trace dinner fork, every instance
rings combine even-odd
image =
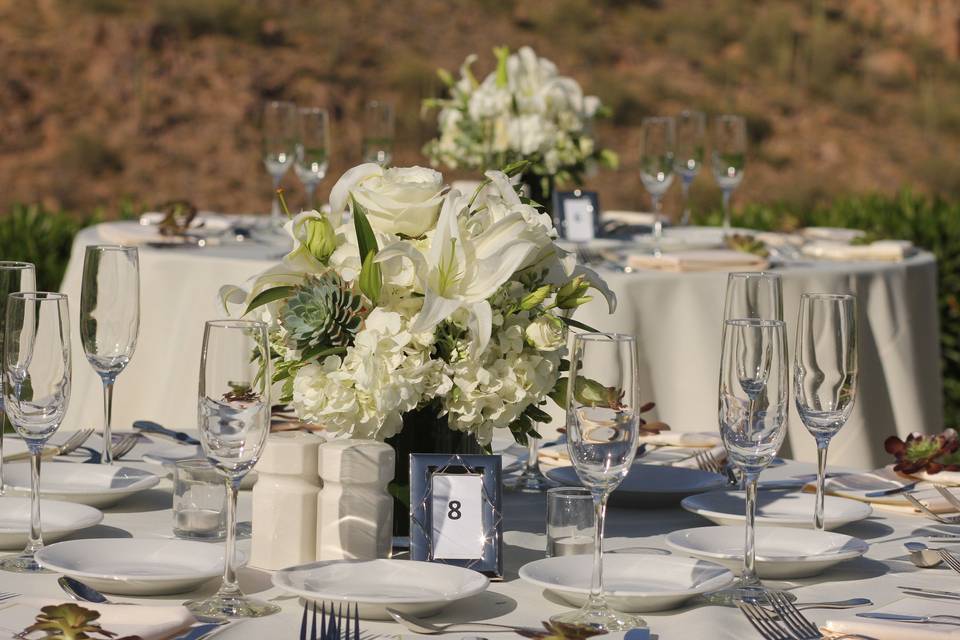
[[[139,434],[129,434],[124,436],[113,445],[112,450],[112,458],[118,459],[130,452],[134,447],[139,439]],[[89,455],[88,459],[82,461],[85,463],[92,463],[99,464],[103,458],[101,453],[89,447],[82,447]]]
[[[743,601],[737,601],[735,604],[745,616],[751,624],[761,635],[766,640],[797,640],[781,627],[779,622],[773,613],[754,603]]]
[[[936,490],[952,505],[960,511],[960,500],[949,491],[946,487],[939,485],[935,485]]]
[[[942,548],[937,550],[938,554],[947,565],[956,572],[960,574],[960,558],[959,558],[948,550]]]
[[[697,451],[694,457],[695,462],[700,470],[706,471],[719,474],[724,474],[724,465],[716,454],[710,451]]]
[[[781,591],[771,591],[768,597],[770,603],[777,614],[797,640],[818,640],[824,638],[818,627],[803,615],[796,607]]]
[[[330,602],[330,611],[328,619],[326,603],[321,603],[320,637],[317,636],[317,605],[315,600],[312,604],[312,612],[310,616],[309,635],[307,634],[308,626],[308,612],[311,604],[305,601],[299,636],[299,640],[360,640],[359,615],[359,604],[353,604],[353,619],[351,632],[351,604],[347,603],[345,616],[342,603],[335,607],[335,603]]]
[[[943,524],[955,525],[960,524],[960,515],[943,516],[934,512],[926,507],[922,502],[908,492],[904,492],[902,495],[918,509],[925,514]]]
[[[77,449],[93,434],[94,429],[80,429],[70,436],[63,444],[46,447],[42,450],[41,458],[47,458],[65,455],[71,453]],[[29,459],[31,452],[22,452],[4,457],[4,462],[10,462]]]

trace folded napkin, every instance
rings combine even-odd
[[[608,222],[613,221],[621,223],[625,225],[653,225],[656,220],[656,213],[634,211],[618,210],[604,210],[601,215],[602,222]]]
[[[858,634],[879,640],[937,640],[960,639],[960,626],[932,623],[926,624],[900,622],[858,617],[851,611],[837,615],[836,619],[828,620],[824,626],[825,631],[835,634]],[[956,603],[922,598],[904,598],[874,610],[877,612],[912,615],[957,615]]]
[[[807,227],[800,231],[800,235],[809,240],[818,240],[831,242],[848,244],[854,240],[865,235],[863,230],[857,229],[830,227]]]
[[[736,270],[740,271],[763,270],[769,266],[767,259],[747,253],[722,249],[715,250],[697,250],[681,251],[657,256],[646,254],[632,254],[628,256],[628,266],[634,269],[647,269],[678,272],[722,271]]]
[[[722,443],[720,435],[716,433],[677,432],[673,431],[662,431],[658,434],[640,435],[639,442],[651,445],[666,446],[711,448]]]
[[[827,494],[865,502],[887,511],[908,514],[920,514],[913,505],[900,493],[870,497],[865,494],[902,487],[914,481],[895,472],[892,465],[874,471],[839,476],[826,479],[825,490]],[[911,494],[919,500],[932,511],[936,513],[945,513],[956,512],[955,508],[936,491],[932,483],[922,482],[911,490]],[[803,487],[804,492],[815,492],[815,484],[811,482]]]
[[[136,635],[145,640],[161,640],[169,638],[186,629],[196,622],[192,614],[183,606],[160,606],[120,605],[81,603],[82,607],[100,612],[101,616],[96,621],[103,629],[116,633],[118,637]],[[33,623],[42,606],[62,604],[63,601],[18,598],[15,603],[0,610],[0,637],[8,631],[11,637]]]
[[[806,245],[801,249],[804,255],[815,258],[829,260],[854,261],[900,261],[915,252],[915,247],[908,241],[884,240],[865,245],[849,245],[830,242],[814,242]]]

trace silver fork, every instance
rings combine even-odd
[[[699,469],[705,471],[720,474],[724,474],[724,465],[711,451],[697,451],[694,457],[694,459]]]
[[[960,511],[960,500],[951,493],[946,487],[939,485],[935,485],[936,490],[952,505]]]
[[[772,590],[769,594],[769,600],[775,611],[797,640],[818,640],[824,638],[818,627],[803,615],[789,599],[784,596],[782,592]]]
[[[947,565],[956,572],[960,574],[960,560],[957,556],[945,549],[942,548],[937,550],[938,554]]]
[[[908,492],[904,492],[902,495],[908,499],[908,501],[925,514],[941,523],[953,525],[960,524],[960,515],[945,516],[935,513],[929,509],[919,500]]]
[[[778,619],[773,614],[757,604],[737,600],[736,605],[741,611],[752,625],[761,635],[766,640],[797,640],[780,626]]]
[[[112,455],[113,459],[119,459],[131,451],[134,447],[139,439],[139,434],[131,434],[124,436],[113,445],[112,450]],[[86,463],[99,464],[102,460],[102,453],[89,447],[82,447],[90,456],[82,462]]]

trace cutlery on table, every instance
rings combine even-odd
[[[910,558],[914,565],[920,568],[930,568],[938,566],[943,560],[936,548],[932,548],[920,542],[911,541],[904,544],[910,555]]]
[[[499,630],[505,632],[535,631],[540,634],[540,630],[523,627],[491,623],[478,622],[435,624],[408,613],[403,613],[391,608],[385,609],[393,619],[414,633],[420,633],[426,635],[445,633],[452,628],[468,627],[460,631],[466,631],[479,627],[486,631],[493,630]]]
[[[201,443],[198,439],[186,433],[177,431],[164,427],[158,423],[146,420],[133,421],[133,428],[149,433],[166,436],[183,443],[193,445],[200,445]]]
[[[750,623],[760,634],[766,640],[797,640],[781,624],[780,618],[772,612],[756,603],[744,601],[736,601],[736,605],[744,615]]]
[[[213,634],[224,629],[224,623],[207,623],[191,627],[184,634],[174,637],[173,640],[201,640],[208,637]]]
[[[908,492],[904,492],[903,494],[905,498],[918,509],[925,514],[941,523],[952,525],[960,524],[960,515],[955,515],[943,516],[934,512],[929,509],[919,500]]]
[[[942,560],[953,570],[958,573],[960,573],[960,559],[955,555],[946,549],[940,548],[937,551]]]
[[[869,598],[853,598],[848,600],[823,602],[801,603],[794,603],[794,607],[799,610],[812,609],[834,609],[838,610],[858,607],[863,606],[870,606],[874,604]]]
[[[940,485],[935,485],[936,490],[952,505],[960,511],[960,499],[953,495],[954,494],[945,487]]]
[[[47,459],[52,457],[66,455],[76,450],[94,433],[94,429],[83,429],[76,432],[67,439],[63,444],[44,448],[41,454],[41,459]],[[30,452],[22,452],[3,457],[3,462],[12,462],[22,460],[28,460],[30,457]]]
[[[118,440],[112,447],[112,456],[114,460],[117,460],[131,451],[139,440],[139,434],[129,434]],[[83,450],[88,453],[88,458],[82,462],[89,463],[99,464],[102,460],[102,453],[90,447],[82,447]]]
[[[723,475],[724,473],[724,465],[718,456],[714,455],[711,451],[697,451],[694,456],[695,463],[699,469],[705,471]]]
[[[898,586],[899,589],[906,591],[913,592],[911,595],[919,595],[931,597],[953,598],[960,599],[960,592],[931,589],[922,587],[908,586]]]
[[[343,604],[330,603],[329,620],[327,614],[327,606],[325,602],[321,603],[321,610],[320,635],[317,634],[317,604],[314,600],[312,604],[312,613],[310,617],[309,634],[308,633],[308,613],[311,608],[311,602],[305,602],[299,634],[299,640],[360,640],[359,613],[359,604],[353,604],[352,627],[351,631],[351,604],[347,603],[345,615]]]
[[[904,485],[888,489],[867,492],[863,495],[867,498],[874,498],[888,496],[914,489],[918,483],[916,481]]]
[[[879,612],[865,612],[856,614],[857,617],[903,622],[926,624],[941,624],[955,626],[960,626],[960,616],[948,615],[944,614],[928,616],[900,614]]]
[[[92,587],[78,580],[68,576],[61,576],[57,581],[62,590],[72,597],[75,600],[89,602],[97,604],[112,604],[136,606],[134,603],[120,603],[109,600],[105,595]],[[216,626],[223,625],[229,621],[225,618],[197,615],[195,613],[194,618],[199,622]]]
[[[799,610],[782,592],[772,591],[769,595],[769,603],[796,640],[817,640],[823,638],[818,626],[805,617]]]

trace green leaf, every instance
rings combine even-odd
[[[264,290],[255,296],[250,302],[245,310],[244,315],[248,314],[253,310],[261,306],[280,300],[287,298],[293,294],[295,290],[295,286],[284,285]]]
[[[559,319],[564,323],[571,327],[583,330],[583,331],[595,333],[600,333],[600,331],[586,324],[568,317],[559,316]]]
[[[375,263],[374,259],[379,249],[376,237],[368,219],[365,208],[361,205],[351,196],[354,223],[358,241],[359,253],[362,265],[359,282],[361,290],[371,301],[374,305],[378,303],[382,287],[382,276],[379,264]]]
[[[493,51],[497,59],[496,78],[496,86],[501,87],[506,87],[508,82],[507,67],[507,63],[510,52],[509,47],[502,46],[500,47],[495,47]]]
[[[359,283],[361,291],[367,296],[374,305],[378,304],[382,288],[382,274],[378,263],[374,262],[375,252],[368,252],[364,258],[359,278]]]

